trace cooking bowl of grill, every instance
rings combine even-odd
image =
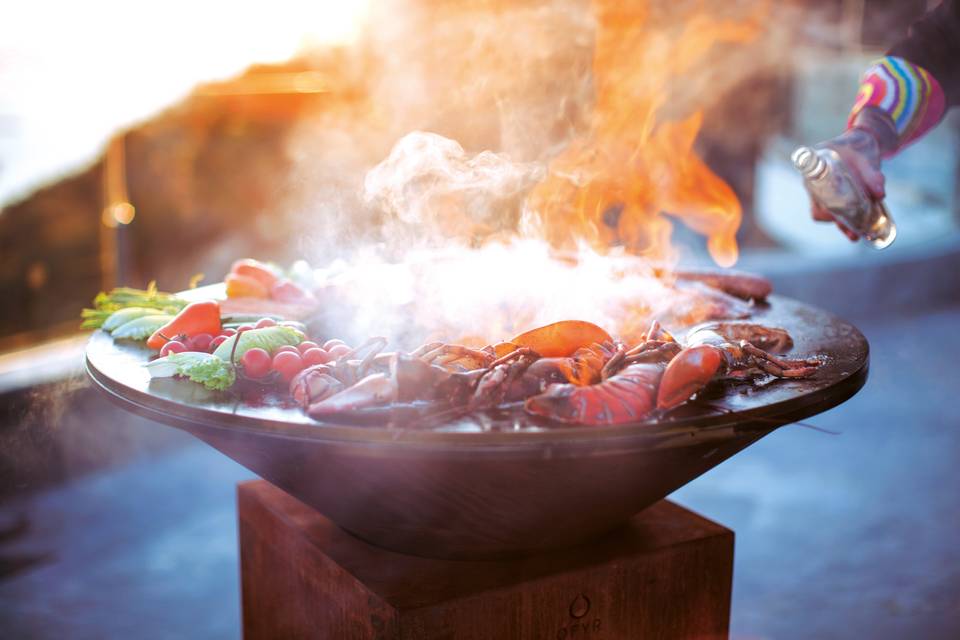
[[[839,405],[857,392],[866,382],[869,356],[868,342],[854,326],[825,311],[779,296],[771,296],[767,304],[757,306],[752,321],[789,330],[794,339],[794,354],[821,356],[823,363],[812,377],[751,384],[717,385],[670,413],[630,425],[607,427],[571,426],[532,421],[519,410],[504,410],[493,416],[465,416],[446,422],[354,425],[316,422],[280,394],[243,395],[213,392],[186,380],[168,379],[151,380],[142,365],[152,354],[143,346],[116,342],[104,332],[93,333],[86,349],[86,367],[92,381],[117,404],[132,412],[187,431],[321,513],[355,536],[385,548],[421,556],[472,559],[523,555],[578,544],[610,530],[774,430]]]

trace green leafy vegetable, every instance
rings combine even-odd
[[[144,365],[152,378],[171,377],[175,375],[181,375],[212,390],[226,390],[235,383],[235,369],[231,364],[211,354],[200,352],[183,352],[171,354],[163,358],[159,358]]]
[[[139,341],[148,339],[154,332],[162,327],[170,321],[173,316],[162,314],[142,316],[121,325],[110,333],[116,339],[126,339]]]
[[[221,315],[221,319],[224,325],[238,325],[247,323],[254,324],[259,320],[263,318],[270,318],[278,322],[286,320],[282,316],[275,314],[249,313],[229,313]]]
[[[156,315],[169,315],[165,313],[160,313],[156,308],[134,307],[128,307],[111,313],[103,323],[101,327],[105,331],[111,332],[129,322],[145,316]]]
[[[84,309],[81,314],[82,320],[82,328],[99,328],[116,311],[130,307],[147,308],[174,315],[189,302],[172,294],[158,291],[155,282],[151,282],[146,290],[123,287],[114,289],[107,293],[101,292],[94,299],[92,309]]]
[[[286,345],[295,346],[307,339],[301,331],[287,326],[279,325],[257,329],[252,329],[230,337],[225,341],[214,351],[214,355],[225,361],[238,362],[247,350],[258,347],[265,349],[268,353],[272,353],[278,348]]]
[[[298,321],[282,320],[282,325],[291,327],[305,334],[307,333],[307,328],[305,324]],[[256,320],[246,320],[241,322],[231,321],[223,321],[222,325],[224,329],[229,328],[237,329],[246,324],[255,324]]]

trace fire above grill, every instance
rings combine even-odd
[[[857,328],[823,311],[776,295],[752,314],[755,321],[789,330],[799,353],[821,354],[826,360],[810,378],[774,381],[762,386],[731,386],[682,406],[661,419],[614,427],[567,427],[534,422],[510,412],[494,415],[470,416],[428,428],[318,424],[298,409],[268,395],[250,403],[250,399],[212,394],[197,385],[166,379],[150,381],[141,364],[150,356],[147,350],[114,342],[109,336],[95,333],[87,349],[87,369],[92,379],[125,409],[186,430],[316,509],[356,536],[387,548],[418,555],[457,558],[495,557],[573,545],[611,529],[776,428],[803,419],[842,403],[860,389],[867,378],[868,344]]]

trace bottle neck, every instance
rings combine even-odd
[[[806,146],[798,148],[792,155],[791,158],[795,167],[806,180],[818,180],[824,177],[828,170],[828,165],[816,150]]]

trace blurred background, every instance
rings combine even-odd
[[[389,0],[347,3],[282,0],[250,10],[227,2],[143,4],[103,0],[77,5],[40,0],[7,8],[0,24],[0,543],[0,618],[16,637],[238,637],[240,619],[232,484],[249,473],[186,435],[115,410],[83,380],[78,315],[98,291],[119,285],[180,289],[198,272],[217,282],[237,257],[322,264],[338,257],[343,246],[376,240],[381,220],[358,195],[363,176],[407,131],[427,129],[456,140],[471,154],[490,149],[522,161],[548,160],[583,126],[590,108],[593,11],[580,0],[446,3],[429,0]],[[787,159],[792,148],[840,133],[863,70],[905,33],[910,22],[936,3],[923,0],[795,0],[708,8],[709,19],[750,19],[760,27],[754,38],[718,48],[710,64],[670,88],[667,110],[685,114],[689,101],[705,112],[696,148],[712,170],[729,183],[743,207],[738,267],[771,276],[777,291],[830,309],[856,322],[872,343],[871,381],[852,401],[811,421],[841,436],[788,426],[678,492],[674,498],[738,533],[732,635],[741,638],[956,638],[960,633],[960,553],[953,544],[960,522],[956,495],[960,424],[945,401],[954,390],[960,273],[960,113],[953,112],[934,132],[887,164],[888,204],[901,230],[896,244],[881,254],[808,219],[806,196]],[[670,19],[671,3],[649,0],[652,24]],[[695,249],[699,241],[678,225],[676,240]]]

